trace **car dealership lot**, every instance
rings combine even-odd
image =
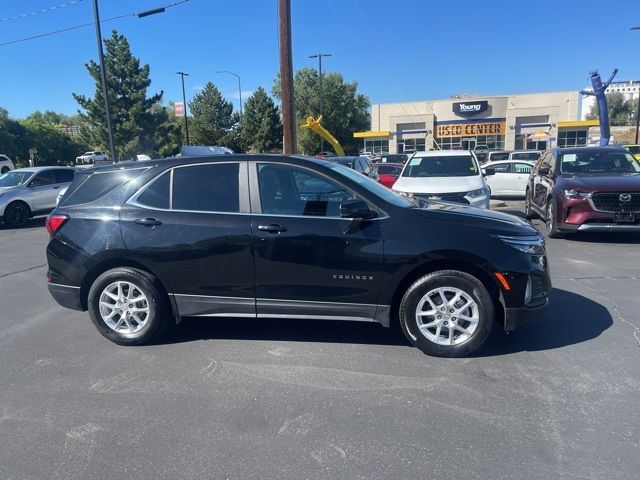
[[[362,323],[316,322],[288,320],[184,319],[171,343],[141,347],[119,347],[100,336],[85,314],[58,307],[46,290],[44,249],[48,237],[41,220],[33,220],[26,229],[0,231],[0,478],[455,478],[634,478],[637,474],[640,415],[637,406],[639,388],[640,236],[593,234],[548,242],[553,288],[550,308],[539,318],[505,337],[498,333],[474,358],[448,359],[428,357],[408,345],[399,331]],[[521,209],[523,202],[507,202],[506,211]]]

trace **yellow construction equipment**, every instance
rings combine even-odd
[[[325,128],[321,126],[322,115],[320,115],[317,120],[311,116],[307,117],[307,122],[299,127],[309,129],[316,133],[322,137],[328,142],[329,142],[339,156],[344,156],[345,154],[343,149],[340,144]]]

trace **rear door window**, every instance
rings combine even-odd
[[[176,210],[213,212],[239,212],[239,163],[219,163],[217,164],[197,165],[175,168],[173,172],[172,193],[172,208]]]
[[[511,173],[511,165],[508,163],[502,163],[504,164],[499,164],[491,165],[488,167],[494,169],[496,173]]]
[[[74,177],[74,171],[71,169],[59,169],[54,171],[55,183],[69,183],[73,181]]]
[[[533,165],[532,164],[524,163],[515,163],[514,166],[515,173],[522,174],[528,174],[532,171],[533,167]]]

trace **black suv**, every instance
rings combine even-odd
[[[506,331],[516,327],[528,313],[546,306],[550,283],[543,240],[530,223],[515,216],[458,205],[405,198],[345,166],[331,161],[281,156],[227,155],[207,158],[182,158],[98,167],[80,172],[46,222],[51,238],[47,249],[49,291],[62,306],[88,311],[99,332],[118,344],[131,345],[149,341],[187,316],[318,319],[377,322],[387,327],[396,318],[410,342],[428,354],[443,356],[462,356],[480,347],[497,321]]]

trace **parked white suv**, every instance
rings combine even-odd
[[[4,174],[11,170],[15,168],[13,163],[10,158],[5,155],[1,154],[0,155],[0,174]]]
[[[108,161],[108,157],[106,153],[99,151],[90,151],[84,153],[76,158],[76,164],[92,164],[103,161]]]
[[[400,176],[393,186],[393,190],[397,191],[402,195],[430,200],[453,202],[489,209],[490,191],[486,184],[482,171],[475,156],[469,151],[451,150],[453,151],[438,151],[416,152],[406,164]],[[487,175],[491,175],[493,170],[487,169]]]

